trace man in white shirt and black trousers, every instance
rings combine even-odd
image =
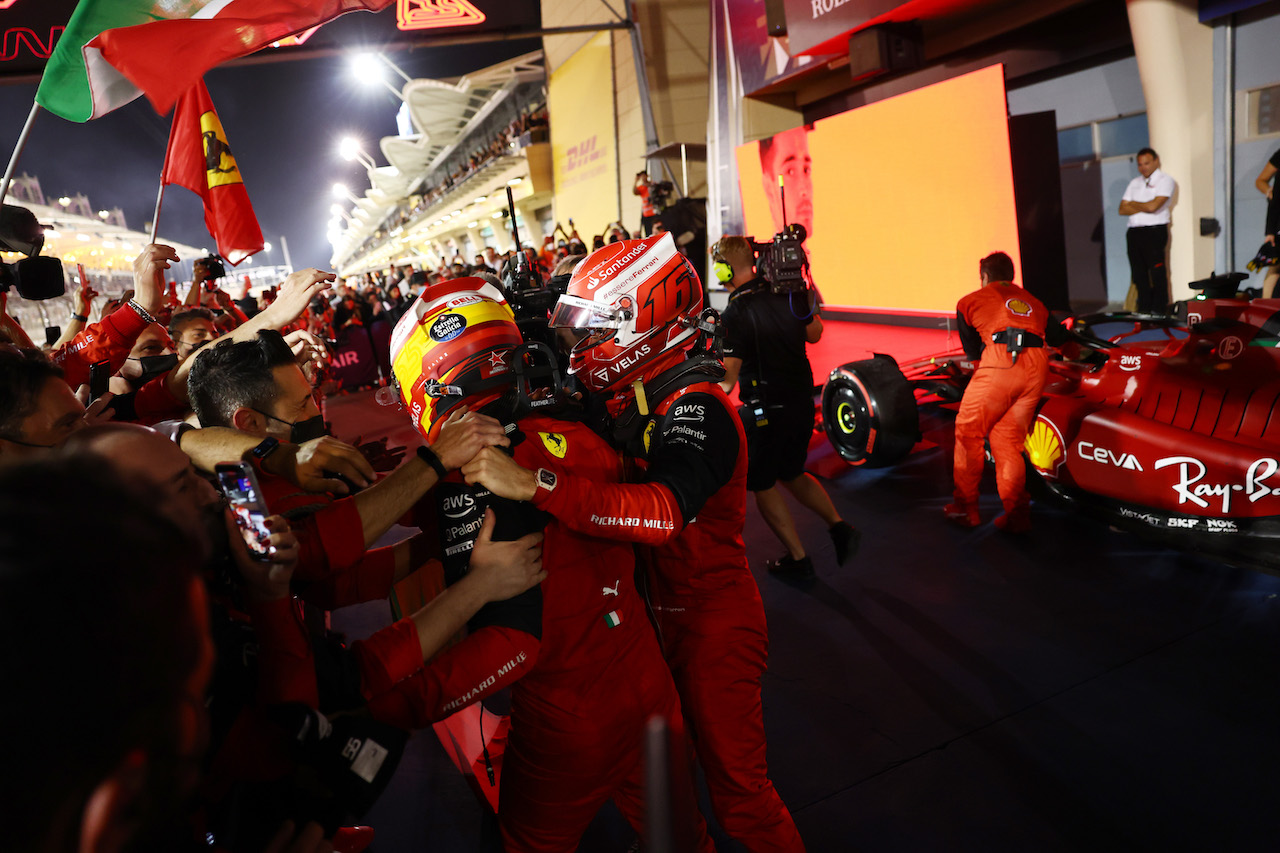
[[[1137,164],[1140,176],[1129,183],[1119,207],[1119,214],[1129,217],[1126,240],[1132,280],[1137,294],[1136,310],[1141,313],[1163,313],[1167,308],[1169,297],[1166,255],[1169,237],[1170,201],[1176,188],[1176,182],[1161,170],[1158,154],[1148,146],[1137,153]]]

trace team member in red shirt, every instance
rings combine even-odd
[[[647,720],[662,716],[675,732],[672,795],[677,821],[676,850],[713,850],[696,807],[679,700],[633,582],[635,552],[628,543],[586,537],[527,503],[501,499],[483,489],[448,479],[436,489],[438,545],[448,581],[457,578],[487,509],[496,515],[495,540],[509,539],[545,527],[544,562],[547,577],[538,590],[481,611],[470,623],[474,633],[369,706],[376,718],[406,726],[423,726],[512,683],[512,723],[504,760],[499,818],[506,851],[572,851],[600,806],[611,797],[637,832],[645,825],[644,783],[641,752]],[[397,326],[392,343],[393,371],[416,427],[432,442],[442,420],[466,404],[507,424],[515,461],[536,471],[537,489],[554,495],[561,478],[617,483],[622,471],[617,455],[585,425],[540,415],[556,402],[553,356],[544,346],[522,344],[520,331],[499,292],[480,278],[463,278],[431,288]],[[551,377],[551,396],[538,397],[528,391],[539,375]]]
[[[579,265],[551,318],[552,326],[588,332],[572,350],[570,371],[592,392],[606,397],[614,442],[640,470],[634,484],[615,484],[601,478],[563,476],[554,490],[539,489],[534,473],[487,449],[462,468],[468,479],[508,498],[527,499],[575,531],[643,544],[651,605],[705,774],[715,815],[727,833],[754,851],[804,850],[793,819],[768,778],[760,683],[767,659],[767,628],[761,598],[747,561],[743,538],[747,467],[743,426],[718,381],[724,374],[720,362],[705,351],[705,335],[715,329],[701,317],[702,288],[690,264],[677,252],[670,234],[642,240],[618,242],[592,254]]]
[[[1025,489],[1025,470],[1022,452],[1048,370],[1048,359],[1044,345],[1049,313],[1040,300],[1012,281],[1015,271],[1011,258],[999,251],[981,260],[979,269],[982,288],[963,297],[956,307],[960,334],[967,356],[980,361],[965,391],[955,425],[954,501],[943,510],[949,520],[969,528],[979,525],[978,492],[985,459],[983,441],[989,436],[995,462],[997,486],[1005,512],[993,521],[997,527],[1013,533],[1030,529],[1029,497]]]

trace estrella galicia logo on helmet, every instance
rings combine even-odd
[[[466,319],[461,314],[445,313],[438,318],[430,327],[429,334],[432,340],[438,342],[447,342],[459,336],[466,328]]]

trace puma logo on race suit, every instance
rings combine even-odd
[[[615,581],[615,585],[611,588],[607,587],[602,587],[602,595],[612,595],[617,596],[620,583],[620,579]]]

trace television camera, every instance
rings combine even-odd
[[[44,240],[44,228],[27,208],[4,204],[0,211],[0,250],[23,253],[26,257],[12,264],[0,263],[0,292],[16,289],[19,295],[28,300],[44,300],[61,296],[65,293],[66,280],[61,261],[57,258],[40,256]]]
[[[763,243],[747,238],[755,257],[755,265],[761,276],[769,282],[772,292],[779,294],[802,293],[810,287],[808,270],[809,265],[803,244],[808,234],[800,223],[792,223],[774,236],[771,241]]]
[[[563,285],[558,289],[543,283],[541,272],[530,260],[519,239],[512,192],[509,186],[507,190],[508,204],[507,216],[510,222],[516,253],[502,270],[502,280],[504,295],[515,316],[516,322],[526,342],[536,342],[546,344],[554,350],[555,342],[547,326],[547,317],[563,292]]]

